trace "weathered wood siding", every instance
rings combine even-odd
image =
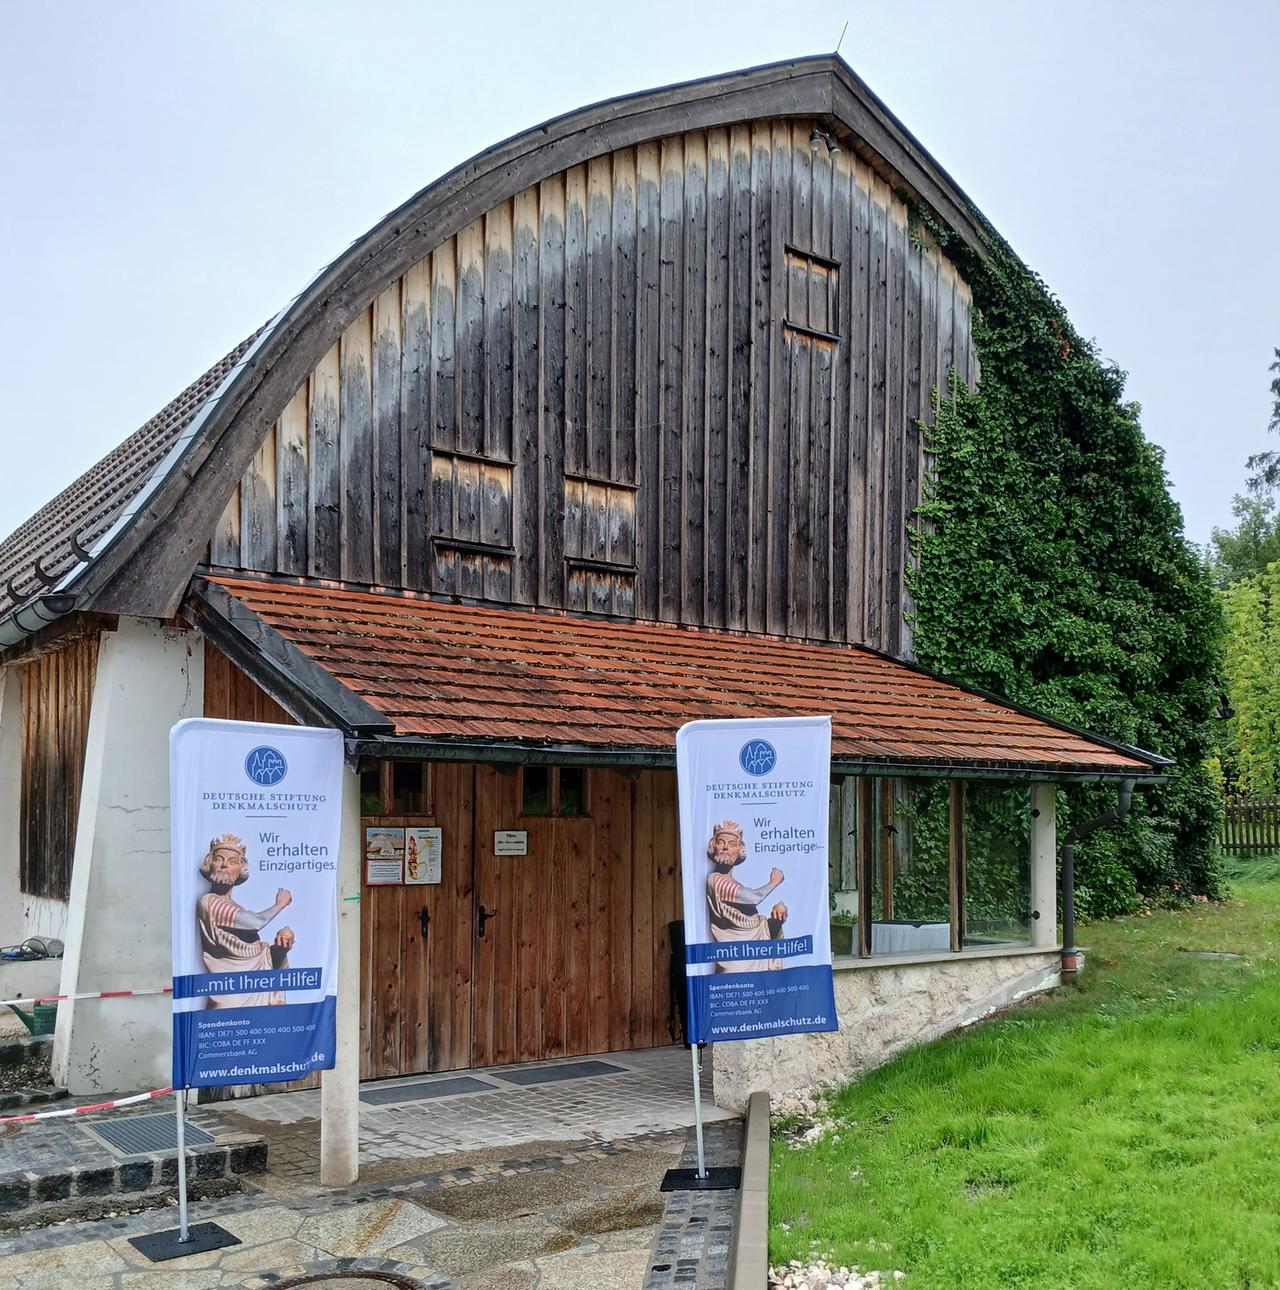
[[[20,850],[20,887],[24,893],[61,900],[68,900],[77,827],[77,819],[98,653],[98,634],[90,632],[22,664],[19,669],[22,725]]]
[[[297,391],[244,476],[210,547],[214,566],[294,574],[511,603],[867,643],[902,651],[906,532],[919,497],[924,460],[919,425],[951,368],[975,382],[968,287],[927,237],[910,228],[907,207],[854,151],[811,146],[812,121],[773,120],[687,133],[604,155],[519,193],[442,244],[373,301]]]

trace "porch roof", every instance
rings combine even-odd
[[[673,764],[675,731],[691,719],[826,714],[833,718],[833,762],[846,770],[1049,779],[1153,779],[1172,764],[1164,758],[1102,740],[865,648],[649,623],[594,619],[481,607],[299,583],[217,577],[193,583],[191,614],[207,635],[288,709],[305,719],[319,711],[385,755],[525,760],[531,758]]]

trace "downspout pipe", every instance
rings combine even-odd
[[[1063,839],[1062,848],[1063,941],[1062,958],[1062,971],[1067,974],[1079,971],[1082,964],[1082,953],[1075,944],[1074,873],[1074,850],[1077,841],[1099,829],[1119,822],[1131,809],[1134,786],[1134,779],[1127,779],[1122,782],[1115,805],[1094,818],[1071,829]]]

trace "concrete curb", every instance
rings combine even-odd
[[[748,1102],[743,1144],[742,1169],[731,1277],[729,1282],[730,1290],[766,1290],[768,1279],[768,1197],[770,1118],[770,1101],[768,1092],[758,1091],[751,1094]]]

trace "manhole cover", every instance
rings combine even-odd
[[[176,1117],[168,1113],[100,1121],[85,1127],[118,1154],[129,1155],[176,1150]],[[215,1142],[214,1136],[189,1122],[184,1130],[187,1145],[200,1145]]]

